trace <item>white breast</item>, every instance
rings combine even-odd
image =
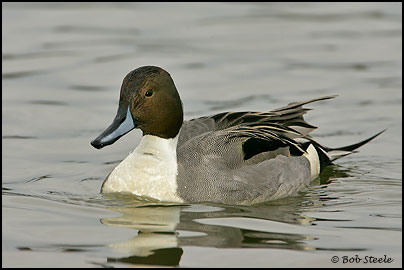
[[[102,189],[102,193],[119,192],[127,191],[137,195],[149,197],[164,201],[184,202],[177,194],[177,185],[176,178],[178,173],[176,151],[178,136],[172,139],[165,139],[155,136],[149,135],[145,135],[135,150],[126,157],[111,173],[103,185]]]

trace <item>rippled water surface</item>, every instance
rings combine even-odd
[[[188,267],[263,267],[402,266],[402,59],[402,3],[95,3],[3,3],[2,20],[2,266],[9,267],[114,267],[157,265]],[[387,128],[387,131],[353,155],[338,160],[337,165],[326,169],[308,190],[294,197],[247,207],[214,204],[170,205],[125,195],[100,195],[99,190],[104,178],[140,141],[141,133],[137,130],[127,135],[112,146],[99,151],[92,148],[89,142],[108,126],[115,115],[122,79],[129,71],[143,65],[160,65],[172,75],[182,98],[186,119],[226,111],[275,109],[291,102],[327,95],[338,94],[336,99],[311,104],[306,119],[318,128],[312,135],[322,143],[332,147],[355,143]],[[369,263],[369,256],[383,261]]]

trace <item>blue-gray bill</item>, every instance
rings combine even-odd
[[[117,114],[112,123],[106,130],[95,139],[91,141],[91,145],[99,150],[105,146],[112,144],[116,141],[121,137],[133,129],[137,127],[137,120],[132,117],[129,106],[127,106],[127,110],[123,107],[119,107]]]

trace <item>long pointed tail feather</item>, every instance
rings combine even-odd
[[[365,144],[372,140],[387,130],[385,129],[380,132],[369,138],[358,143],[342,147],[334,148],[323,148],[325,149],[330,159],[330,161],[334,161],[342,157],[356,152],[355,150]]]

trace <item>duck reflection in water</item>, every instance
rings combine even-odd
[[[118,194],[104,194],[105,199],[113,201],[116,206],[107,208],[121,214],[121,216],[101,219],[101,224],[130,228],[138,231],[137,235],[125,242],[115,243],[107,245],[120,253],[131,254],[127,257],[117,258],[108,258],[107,263],[113,263],[117,262],[138,265],[178,266],[185,246],[228,248],[266,248],[300,250],[315,250],[315,246],[310,246],[310,241],[316,238],[298,228],[309,227],[317,219],[304,216],[303,211],[310,205],[318,207],[327,197],[313,194],[309,196],[301,195],[294,197],[252,206],[233,206],[217,204],[191,205],[162,203],[155,200],[145,201],[145,197],[138,197],[131,194]],[[265,224],[261,228],[237,226],[236,222],[233,227],[225,224],[207,224],[228,219],[249,220],[253,223]],[[331,167],[330,172],[326,173],[318,182],[313,182],[314,185],[321,185],[330,183],[333,175],[347,176],[346,170],[338,167]],[[298,233],[284,232],[280,233],[278,228],[288,225],[295,226]]]

